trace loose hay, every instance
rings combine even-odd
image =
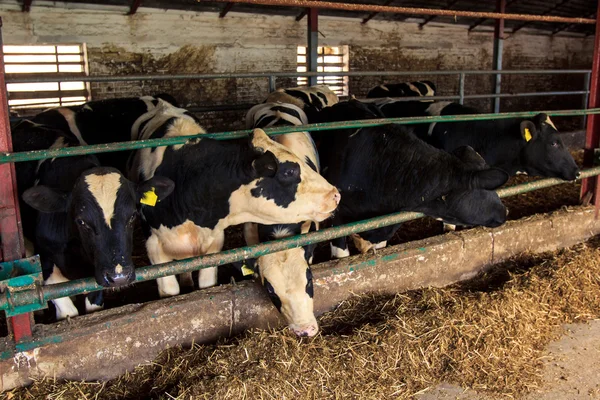
[[[441,382],[448,382],[480,390],[517,397],[538,387],[544,347],[561,333],[561,324],[584,321],[600,316],[600,241],[596,240],[567,250],[539,255],[526,255],[503,264],[476,280],[443,289],[424,289],[394,296],[355,296],[321,318],[322,331],[316,338],[299,340],[285,331],[251,331],[237,338],[225,340],[218,344],[195,346],[191,349],[169,349],[151,363],[108,383],[59,383],[47,379],[8,393],[8,398],[23,399],[45,398],[52,399],[192,398],[221,399],[340,399],[355,398],[366,399],[407,398]]]

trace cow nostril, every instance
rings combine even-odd
[[[339,203],[341,199],[341,196],[339,192],[336,190],[334,193],[334,202],[335,200],[336,204],[340,204]]]

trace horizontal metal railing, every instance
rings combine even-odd
[[[316,243],[416,219],[423,217],[422,213],[408,212],[402,212],[318,231],[251,246],[247,246],[218,253],[182,260],[136,268],[136,282],[140,282],[225,264],[305,245]],[[44,286],[37,286],[13,292],[8,290],[0,294],[0,309],[12,310],[16,307],[31,304],[35,304],[62,297],[88,293],[105,289],[95,283],[94,277],[74,281]],[[391,123],[406,124],[498,119],[533,116],[540,112],[520,112],[514,113],[469,115],[416,118],[400,118],[354,121],[303,126],[301,130],[318,131],[345,128],[357,128],[382,125]],[[63,148],[45,152],[11,153],[3,154],[0,163],[33,160],[38,160],[46,158],[76,155]],[[554,178],[549,178],[497,190],[500,197],[506,197],[560,184],[566,181]],[[145,147],[152,147],[183,143],[186,141],[172,141],[180,137],[130,143],[135,147],[114,149],[114,145],[130,144],[128,143],[111,143],[111,148],[105,151],[119,151]],[[600,114],[600,108],[587,110],[573,110],[545,111],[550,116],[562,116]],[[250,130],[199,135],[196,137],[210,137],[223,140],[246,136]],[[281,127],[268,130],[270,135],[282,134],[298,131],[298,127]],[[580,179],[600,175],[600,166],[582,171]],[[82,146],[79,155],[98,151],[98,146]]]
[[[474,121],[497,119],[522,118],[531,117],[543,112],[551,116],[583,116],[593,114],[600,114],[600,108],[595,109],[515,112],[492,114],[474,114],[400,118],[385,118],[355,121],[345,121],[329,123],[322,123],[305,125],[300,128],[296,126],[291,126],[263,129],[270,136],[300,131],[321,131],[379,126],[392,123],[407,125],[438,122],[451,122]],[[93,153],[99,153],[132,150],[144,148],[184,144],[190,140],[197,138],[207,138],[219,140],[226,140],[247,137],[253,130],[239,130],[216,133],[199,134],[191,136],[175,137],[103,144],[14,153],[0,153],[0,163],[31,161],[52,158],[83,155]]]
[[[275,252],[325,241],[391,225],[397,224],[425,217],[422,213],[410,212],[401,212],[309,233],[221,252],[167,263],[147,266],[136,269],[136,283],[155,279],[166,276],[184,273],[258,257]],[[38,303],[42,300],[47,301],[63,297],[89,293],[105,289],[97,284],[93,277],[74,281],[37,287],[13,293],[8,297],[5,293],[0,295],[0,309],[10,309],[14,307]],[[549,178],[497,190],[498,195],[503,198],[565,183],[562,179]],[[600,167],[595,167],[581,171],[580,179],[600,175]]]

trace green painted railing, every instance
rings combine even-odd
[[[147,266],[136,269],[136,283],[158,278],[226,264],[292,248],[325,241],[420,218],[425,216],[421,213],[409,212],[401,212],[306,234],[281,239],[252,246],[248,246],[203,256],[161,264]],[[9,310],[15,307],[44,302],[57,298],[82,294],[103,290],[102,286],[97,285],[93,277],[80,280],[44,286],[35,286],[29,289],[0,294],[0,309]],[[62,149],[21,153],[5,153],[0,156],[0,163],[36,160],[101,152],[120,151],[185,143],[191,137],[158,139]],[[518,112],[514,113],[463,115],[455,116],[399,118],[352,121],[302,126],[302,130],[319,131],[347,128],[358,128],[383,125],[391,123],[408,124],[498,119],[535,116],[540,112]],[[565,181],[554,178],[549,178],[497,190],[500,197],[506,197],[564,183]],[[600,108],[595,109],[550,111],[544,112],[551,116],[579,116],[593,114],[600,114]],[[207,137],[223,140],[247,136],[250,130],[238,131],[199,135],[197,137]],[[264,130],[270,135],[283,134],[298,131],[298,127],[283,127]],[[580,179],[600,175],[600,166],[582,171]]]
[[[147,266],[136,269],[136,282],[140,282],[168,276],[226,264],[247,259],[259,257],[271,253],[297,247],[321,242],[395,224],[397,224],[424,217],[422,213],[410,212],[401,212],[393,214],[374,218],[341,226],[330,228],[320,231],[299,235],[251,246],[247,246],[218,253],[161,264]],[[102,286],[97,285],[93,277],[79,280],[45,286],[33,287],[29,290],[12,293],[10,304],[5,293],[0,295],[0,309],[5,309],[52,300],[57,298],[82,294],[103,290]],[[496,190],[500,197],[507,197],[565,183],[562,179],[548,178]],[[580,179],[600,175],[600,166],[581,171]]]
[[[175,137],[94,145],[15,153],[0,153],[0,163],[31,161],[50,158],[74,156],[87,154],[122,151],[153,147],[183,144],[190,140],[197,138],[208,138],[223,140],[247,137],[252,130],[241,130],[224,132],[201,134],[193,136]],[[458,122],[531,117],[543,112],[551,116],[583,116],[593,114],[600,114],[600,107],[595,109],[524,112],[515,112],[495,114],[478,114],[401,118],[392,118],[312,124],[303,126],[301,130],[314,132],[341,129],[348,129],[378,126],[394,123],[406,125],[439,122]],[[264,129],[269,136],[289,133],[299,131],[297,126]]]

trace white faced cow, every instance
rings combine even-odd
[[[156,176],[148,181],[136,185],[128,180],[115,168],[101,167],[96,156],[88,155],[19,163],[16,167],[24,230],[26,235],[33,240],[34,248],[40,255],[45,284],[57,283],[93,276],[98,284],[105,287],[117,287],[127,285],[134,281],[135,273],[131,257],[133,226],[138,214],[139,202],[143,194],[153,188],[158,198],[163,199],[173,190],[173,184],[170,180]],[[68,133],[29,121],[24,121],[13,128],[13,146],[15,151],[26,151],[77,146],[79,141]],[[69,297],[54,300],[57,320],[78,315],[78,311]],[[86,295],[86,311],[91,312],[103,307],[102,291]]]
[[[304,246],[306,247],[287,250],[259,257],[256,262],[247,264],[254,266],[273,303],[286,319],[291,330],[299,336],[315,336],[318,332],[318,326],[313,309],[313,285],[311,268],[314,246]],[[246,116],[246,128],[266,128],[275,126],[304,125],[309,122],[305,114],[298,106],[285,103],[263,103],[251,108]],[[246,241],[249,245],[308,232],[311,226],[319,226],[307,220],[305,223],[268,225],[246,224],[244,234]],[[294,132],[288,134],[275,136],[274,140],[283,145],[318,173],[319,169],[319,160],[315,145],[308,132]]]
[[[255,129],[247,140],[233,140],[193,139],[182,145],[137,150],[130,168],[130,176],[146,181],[156,174],[171,178],[175,183],[175,192],[164,201],[142,207],[142,213],[150,229],[146,244],[149,258],[153,264],[218,252],[223,246],[225,227],[250,222],[263,224],[296,223],[309,220],[322,221],[328,218],[337,207],[340,200],[340,193],[305,162],[282,145],[272,140],[260,129]],[[139,133],[139,139],[187,136],[205,132],[192,115],[165,102],[159,103]],[[180,293],[177,279],[173,276],[158,279],[160,295],[164,297]],[[216,285],[217,271],[214,267],[201,270],[199,276],[200,288]]]

